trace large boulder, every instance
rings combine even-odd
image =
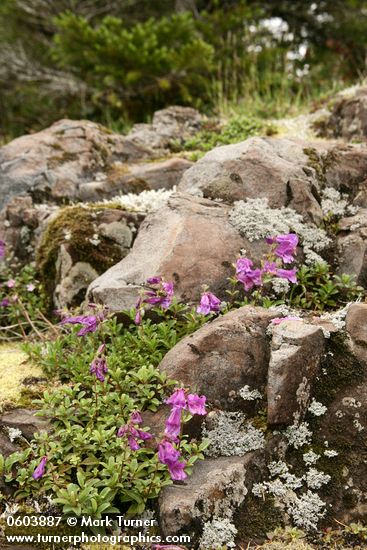
[[[179,191],[230,202],[243,199],[264,197],[268,199],[269,207],[276,208],[287,206],[292,208],[309,220],[319,222],[322,218],[320,203],[320,192],[326,186],[349,192],[353,199],[367,178],[367,147],[342,145],[334,142],[310,142],[288,139],[254,137],[240,143],[218,147],[209,152],[191,168],[185,172],[178,187]]]
[[[201,292],[201,286],[207,283],[217,295],[225,296],[224,290],[227,285],[227,278],[234,273],[231,265],[242,248],[246,247],[246,240],[240,237],[237,231],[228,221],[229,208],[213,201],[198,198],[183,194],[176,194],[169,199],[167,205],[147,216],[140,227],[139,233],[128,256],[93,282],[89,288],[88,295],[89,299],[95,302],[104,304],[114,311],[132,307],[135,303],[142,284],[150,277],[159,275],[175,283],[175,294],[181,301],[190,301],[197,300]]]
[[[222,316],[205,325],[193,334],[184,338],[166,354],[159,366],[160,370],[166,373],[170,378],[178,380],[185,385],[195,388],[200,393],[204,394],[214,406],[227,410],[248,409],[248,403],[239,396],[239,390],[247,385],[253,390],[264,392],[267,376],[270,352],[266,329],[275,313],[265,309],[249,306],[245,306]]]

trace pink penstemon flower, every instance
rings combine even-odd
[[[38,480],[45,474],[45,470],[47,461],[47,457],[45,456],[43,457],[42,457],[40,462],[39,464],[34,471],[34,472],[32,475],[33,479]]]
[[[213,293],[209,292],[204,292],[201,297],[200,303],[195,312],[207,315],[212,312],[217,313],[220,311],[221,301],[220,299],[216,297]]]

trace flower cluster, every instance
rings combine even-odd
[[[90,366],[90,373],[95,375],[99,381],[104,382],[105,378],[104,374],[107,374],[108,370],[106,358],[104,354],[105,348],[105,344],[101,344],[97,351],[96,355],[92,362]]]
[[[298,243],[298,238],[296,234],[289,233],[289,234],[280,235],[273,237],[267,237],[266,242],[272,246],[271,250],[260,268],[253,268],[253,262],[249,258],[243,257],[239,258],[236,263],[236,279],[242,283],[246,292],[250,291],[255,287],[259,287],[275,276],[293,283],[297,283],[296,268],[288,269],[284,269],[279,261],[288,264],[294,262],[294,257]]]
[[[206,401],[206,397],[195,394],[189,394],[183,389],[177,389],[165,402],[173,407],[166,422],[165,429],[165,437],[160,443],[158,449],[158,457],[161,463],[166,465],[173,480],[184,480],[187,476],[184,470],[186,463],[184,460],[180,460],[181,456],[180,453],[174,445],[179,441],[179,436],[181,432],[182,414],[184,410],[188,410],[190,414],[205,415],[206,411],[205,407]]]
[[[220,312],[221,304],[222,303],[220,299],[216,297],[213,293],[209,292],[204,292],[201,297],[200,303],[195,312],[205,315],[207,315],[212,312],[216,313]]]
[[[135,306],[136,313],[135,318],[135,323],[140,325],[145,312],[144,305],[149,304],[147,305],[159,306],[163,309],[167,309],[171,305],[174,293],[174,287],[173,282],[168,282],[163,279],[163,277],[158,276],[147,279],[146,283],[149,287],[144,288]]]
[[[137,411],[131,414],[130,419],[128,423],[120,427],[117,433],[117,437],[122,437],[126,436],[128,441],[129,446],[131,450],[136,451],[140,448],[139,440],[142,441],[148,440],[152,438],[151,434],[147,432],[142,430],[137,426],[141,425],[143,421],[140,413]]]

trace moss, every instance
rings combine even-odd
[[[265,499],[261,499],[248,495],[238,511],[235,513],[234,522],[238,530],[237,540],[242,542],[246,541],[261,541],[267,539],[268,533],[279,527],[284,527],[281,510],[275,506],[275,502],[273,496],[265,495]]]
[[[321,402],[327,406],[332,402],[340,390],[347,387],[356,385],[362,381],[364,376],[364,367],[353,354],[349,347],[346,334],[338,332],[331,335],[327,345],[326,353],[321,365],[320,373],[322,373],[314,388],[314,396],[316,400]]]
[[[0,345],[0,377],[1,381],[0,390],[0,410],[6,406],[19,404],[24,387],[24,383],[27,378],[32,377],[34,381],[43,375],[42,370],[36,365],[28,360],[26,353],[21,350],[20,345],[16,344],[6,344]]]
[[[136,178],[130,171],[129,167],[125,164],[114,164],[109,167],[106,174],[108,186],[112,188],[116,188],[116,191],[126,194],[127,193],[139,193],[145,190],[149,190],[149,187],[145,181],[139,178]]]
[[[121,248],[107,237],[99,236],[100,243],[97,247],[89,241],[95,232],[95,226],[106,207],[111,208],[111,204],[105,207],[86,208],[81,206],[75,206],[63,208],[55,219],[50,222],[44,234],[36,255],[36,262],[40,277],[49,296],[53,293],[56,275],[56,262],[60,245],[64,243],[68,245],[68,251],[74,261],[87,262],[100,274],[122,259],[123,255]],[[65,240],[65,232],[70,233],[70,240]]]

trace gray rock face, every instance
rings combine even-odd
[[[309,403],[312,385],[315,379],[324,351],[324,336],[321,328],[298,321],[285,321],[273,329],[267,386],[268,414],[268,421],[269,425],[286,424],[291,424],[302,419]]]
[[[353,350],[358,359],[367,365],[367,304],[363,303],[357,303],[351,305],[348,310],[346,318],[346,329],[351,338]]]
[[[168,376],[194,388],[200,393],[204,394],[214,406],[227,410],[242,409],[246,407],[246,403],[238,395],[238,391],[247,384],[252,389],[263,390],[266,382],[269,358],[269,347],[266,335],[266,329],[273,315],[270,311],[260,308],[246,306],[227,314],[205,325],[193,334],[184,338],[166,354],[159,366],[160,370],[166,372]]]
[[[160,523],[164,536],[171,536],[181,532],[187,534],[197,532],[201,522],[209,519],[214,516],[224,516],[228,508],[239,506],[244,499],[248,491],[246,487],[246,474],[247,466],[252,460],[254,453],[250,453],[245,457],[224,457],[216,459],[208,459],[203,462],[198,462],[193,469],[193,473],[187,480],[184,485],[175,485],[164,488],[159,498],[159,507]]]
[[[232,271],[231,264],[240,250],[246,243],[228,221],[228,208],[212,201],[181,194],[170,197],[167,205],[159,210],[148,215],[140,227],[139,233],[128,256],[93,282],[88,291],[89,299],[106,305],[113,311],[132,307],[135,303],[141,285],[150,277],[159,275],[175,283],[175,295],[182,301],[198,300],[202,284],[208,284],[214,292],[221,294]]]

